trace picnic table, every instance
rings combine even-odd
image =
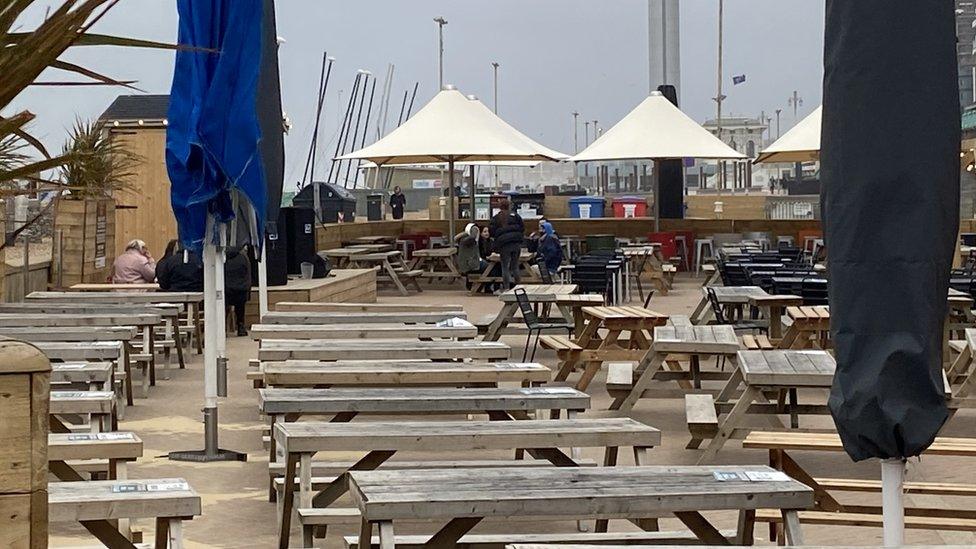
[[[779,345],[780,349],[805,349],[810,347],[824,349],[829,348],[830,312],[828,306],[795,306],[786,308],[787,315],[793,321]]]
[[[725,387],[715,399],[715,410],[717,414],[728,412],[718,423],[715,433],[704,453],[700,456],[699,463],[707,463],[714,459],[727,440],[746,435],[749,431],[742,422],[749,413],[769,412],[766,416],[773,426],[782,429],[783,425],[773,413],[790,414],[792,428],[799,428],[798,418],[799,414],[829,414],[826,404],[799,405],[797,396],[798,388],[830,389],[836,366],[834,358],[825,351],[772,350],[768,351],[738,351],[737,367]],[[769,403],[764,395],[768,392],[789,395],[790,403]],[[698,447],[694,439],[689,446]],[[735,398],[741,388],[741,394]]]
[[[108,480],[123,479],[127,478],[126,467],[127,462],[136,460],[143,455],[143,441],[132,432],[109,432],[107,433],[79,434],[69,433],[52,433],[48,435],[48,456],[50,472],[62,481],[81,481],[85,480],[77,469],[68,463],[88,460],[107,460]]]
[[[384,279],[392,283],[403,296],[410,295],[404,284],[403,277],[409,283],[413,285],[418,292],[422,291],[417,278],[422,273],[407,266],[400,251],[387,251],[385,252],[373,252],[353,255],[349,259],[349,264],[361,268],[378,268],[378,279]]]
[[[64,522],[79,522],[106,547],[125,549],[136,549],[135,545],[120,531],[115,521],[122,522],[126,519],[150,518],[155,519],[155,547],[183,548],[182,521],[201,515],[201,499],[183,478],[168,478],[148,480],[125,480],[74,482],[53,482],[48,484],[48,520],[53,523]]]
[[[608,519],[639,519],[664,513],[672,514],[688,527],[702,543],[723,545],[731,543],[700,512],[715,510],[737,510],[740,517],[735,544],[752,545],[755,510],[760,509],[779,509],[784,518],[788,544],[802,544],[802,535],[796,511],[813,506],[813,490],[769,467],[675,467],[641,466],[637,467],[572,468],[519,468],[482,470],[464,469],[415,471],[403,470],[352,471],[348,474],[349,494],[363,516],[359,539],[371,539],[374,528],[379,531],[379,547],[395,547],[394,524],[400,520],[437,521],[448,525],[426,540],[432,546],[454,546],[463,541],[466,534],[485,518],[530,518],[542,522],[566,517]]]
[[[410,266],[410,270],[422,272],[419,276],[430,279],[445,279],[450,282],[464,278],[464,275],[459,272],[456,265],[457,247],[435,248],[417,250],[413,252]]]
[[[320,490],[312,490],[312,457],[319,451],[353,452],[365,455],[343,473],[378,469],[398,452],[423,451],[439,451],[448,452],[498,450],[523,450],[535,459],[545,460],[558,467],[578,467],[580,463],[559,448],[601,447],[606,449],[607,465],[614,466],[618,446],[633,446],[639,465],[645,464],[647,450],[661,443],[661,432],[628,418],[605,419],[531,421],[492,421],[376,422],[351,424],[310,422],[280,423],[275,426],[274,436],[283,453],[286,462],[280,535],[281,546],[286,547],[295,492],[295,471],[299,470],[298,509],[329,506],[347,492],[346,475],[340,474]],[[307,529],[305,546],[311,546],[311,529]]]
[[[472,283],[472,287],[470,293],[474,295],[481,291],[485,284],[493,283],[497,284],[503,282],[500,268],[501,259],[498,253],[493,253],[486,259],[487,263],[486,267],[480,275],[471,279]],[[520,283],[526,283],[536,284],[542,282],[541,278],[535,269],[534,263],[536,254],[524,250],[519,253],[518,267],[520,274]],[[498,271],[498,276],[492,276],[491,273],[497,269]]]
[[[572,344],[579,351],[569,354],[561,363],[555,381],[565,381],[578,363],[583,364],[584,370],[575,387],[584,392],[592,380],[600,370],[604,362],[625,361],[640,362],[650,347],[650,341],[644,332],[667,323],[668,316],[654,311],[635,306],[613,307],[582,307],[584,327],[578,338]],[[543,346],[566,343],[558,337],[550,336],[543,340]],[[622,333],[629,333],[627,341],[621,341]],[[601,330],[606,331],[601,336]]]
[[[335,268],[349,268],[352,256],[368,253],[368,251],[362,248],[354,246],[349,246],[347,247],[330,249],[319,252],[319,255],[323,255],[333,262]]]
[[[156,291],[160,289],[158,283],[78,283],[67,288],[72,291],[81,292],[131,291]]]
[[[284,311],[270,312],[262,317],[262,324],[280,324],[293,325],[297,324],[314,325],[341,324],[408,323],[434,323],[457,318],[466,318],[466,314],[462,311],[451,310],[441,311],[419,311],[391,312],[297,312]]]
[[[694,324],[703,324],[713,312],[708,302],[707,291],[708,288],[712,289],[715,293],[716,298],[719,304],[724,306],[728,306],[741,310],[746,305],[750,304],[750,299],[768,296],[767,292],[760,287],[756,286],[709,286],[707,287],[702,287],[702,297],[691,316],[691,319]]]
[[[344,303],[310,302],[280,302],[275,305],[275,311],[280,312],[346,313],[411,313],[415,312],[436,313],[451,313],[461,318],[465,318],[463,306],[456,304],[437,305],[410,303],[406,304],[384,303]]]
[[[52,384],[83,384],[88,385],[89,390],[112,391],[113,387],[115,366],[112,362],[63,362],[51,364],[52,371],[50,380]]]
[[[323,340],[319,339],[301,340],[280,340],[264,339],[258,351],[258,357],[260,361],[303,360],[447,360],[478,359],[483,360],[504,360],[509,358],[511,349],[508,345],[497,342],[463,341],[347,340]]]
[[[474,325],[463,319],[456,318],[434,323],[417,324],[399,323],[347,324],[308,325],[304,324],[291,325],[283,324],[256,324],[251,327],[251,337],[256,340],[269,339],[420,339],[441,338],[472,339],[476,337],[478,330]]]
[[[775,340],[780,340],[783,336],[783,325],[782,318],[785,308],[803,306],[803,301],[802,297],[790,295],[754,295],[749,297],[749,305],[760,309],[769,323],[769,336]]]
[[[486,363],[430,362],[344,362],[287,361],[263,363],[256,374],[266,386],[285,387],[383,386],[459,386],[485,384],[494,386],[499,383],[540,384],[547,383],[551,377],[551,370],[542,364],[532,363],[506,363],[502,362]]]
[[[115,413],[115,393],[111,391],[56,391],[50,391],[50,403],[49,407],[50,421],[50,432],[55,433],[67,433],[71,430],[56,416],[65,415],[76,415],[89,416],[89,430],[93,433],[113,431],[117,429],[117,419]]]
[[[653,329],[654,336],[648,351],[633,370],[631,379],[638,380],[632,384],[622,379],[621,390],[612,387],[616,384],[608,378],[608,389],[615,398],[609,409],[625,414],[629,413],[638,400],[645,396],[653,380],[675,380],[684,391],[700,390],[702,380],[727,380],[730,374],[723,372],[701,372],[701,358],[727,358],[734,361],[740,345],[732,326],[724,325],[702,326],[687,325],[682,326],[660,326]],[[681,367],[678,357],[687,358],[689,365],[688,371]]]
[[[598,295],[590,294],[581,295],[576,293],[578,286],[574,284],[535,284],[515,286],[520,289],[525,291],[527,299],[532,305],[548,307],[555,304],[565,322],[574,322],[581,330],[583,322],[581,308],[585,306],[602,305],[603,297]],[[501,309],[489,325],[484,341],[497,341],[510,323],[514,320],[519,309],[514,289],[502,293],[499,297],[503,304]]]
[[[396,239],[395,237],[386,235],[374,235],[370,236],[365,236],[357,237],[348,242],[353,245],[366,245],[389,244],[393,243]]]

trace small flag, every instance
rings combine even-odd
[[[744,75],[733,76],[733,83],[734,85],[738,85],[746,82],[746,75],[742,74]]]

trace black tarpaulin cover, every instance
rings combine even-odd
[[[277,222],[282,198],[285,158],[283,117],[281,99],[277,32],[274,0],[264,0],[264,25],[262,43],[262,55],[257,95],[258,115],[262,136],[260,147],[267,185],[267,199],[266,220],[268,233],[277,232]]]
[[[822,142],[822,207],[829,262],[831,333],[836,350],[837,369],[829,405],[844,446],[853,459],[914,457],[928,447],[947,418],[941,366],[942,343],[950,267],[958,229],[960,117],[953,1],[945,0],[827,0],[824,107]]]

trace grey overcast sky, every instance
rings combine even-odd
[[[287,139],[286,189],[301,175],[309,139],[322,50],[337,58],[326,104],[323,137],[331,140],[357,69],[366,68],[379,77],[377,99],[388,62],[397,65],[390,111],[394,122],[404,90],[420,82],[416,110],[436,92],[437,80],[435,15],[447,18],[445,80],[490,105],[492,94],[491,61],[500,63],[500,114],[524,133],[557,150],[573,153],[572,112],[577,109],[585,120],[597,119],[607,129],[647,94],[647,1],[637,0],[277,0],[279,35],[288,41],[281,49],[283,107],[295,126]],[[804,101],[799,117],[813,110],[821,101],[824,2],[820,0],[726,0],[725,79],[726,113],[754,116],[782,109],[783,132],[795,122],[788,99],[796,89]],[[681,0],[682,109],[699,122],[715,114],[718,0]],[[39,114],[33,131],[51,147],[59,147],[74,117],[97,117],[123,89],[93,87],[89,88],[35,88],[22,95],[14,105]],[[117,78],[138,80],[138,87],[151,93],[168,93],[171,79],[173,53],[115,48],[84,48],[70,53],[68,59]],[[99,32],[170,41],[175,41],[177,20],[174,0],[124,0],[95,28]],[[747,83],[732,87],[731,76],[745,73]],[[340,89],[344,90],[343,106],[336,99]],[[44,78],[65,78],[53,72]]]

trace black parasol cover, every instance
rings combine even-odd
[[[831,330],[838,366],[828,404],[846,450],[855,461],[871,458],[902,458],[916,456],[929,446],[947,418],[942,371],[943,325],[946,318],[948,281],[959,225],[959,179],[960,111],[956,57],[955,6],[950,0],[827,0],[823,131],[822,136],[822,210],[829,263]]]

